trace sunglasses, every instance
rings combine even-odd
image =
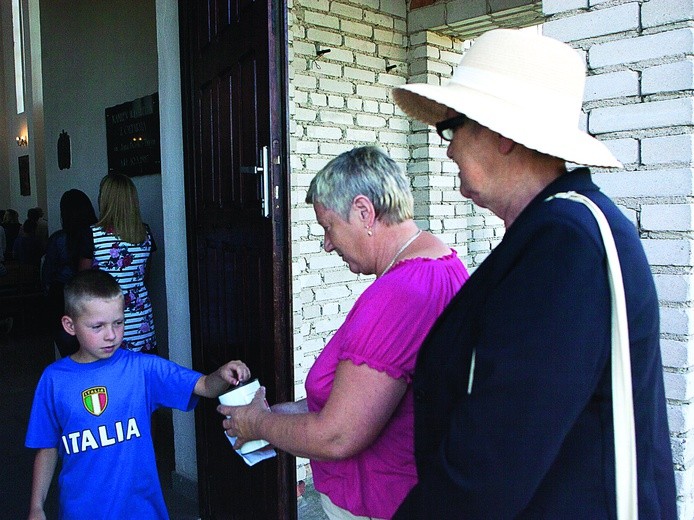
[[[455,130],[464,124],[467,119],[467,116],[461,114],[454,117],[436,123],[436,130],[438,134],[443,140],[447,141],[451,141],[453,138]]]

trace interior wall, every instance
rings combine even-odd
[[[2,124],[2,143],[0,147],[0,181],[2,209],[11,208],[18,211],[21,223],[26,217],[27,210],[37,205],[35,172],[31,170],[30,184],[32,188],[30,196],[21,196],[20,191],[18,157],[25,155],[32,155],[32,142],[29,147],[18,147],[15,140],[16,135],[28,135],[27,111],[18,115],[15,93],[15,85],[12,2],[8,0],[0,3],[0,7],[2,30],[2,53],[4,80],[0,120]],[[25,108],[29,106],[30,100],[25,93]],[[28,31],[28,24],[25,18],[24,28]],[[23,0],[23,4],[26,9],[27,1]],[[30,82],[27,86],[30,90]]]
[[[164,234],[166,245],[166,282],[169,296],[167,305],[168,321],[177,326],[171,328],[170,355],[171,360],[188,367],[192,367],[188,275],[184,185],[184,168],[183,151],[179,30],[177,0],[156,0],[160,113],[162,166],[163,209],[165,215]],[[197,463],[195,447],[195,414],[173,410],[176,473],[189,481],[197,481]],[[193,497],[198,493],[194,488]]]
[[[47,200],[45,166],[45,147],[44,134],[42,68],[40,36],[40,0],[23,0],[26,7],[24,21],[26,29],[25,43],[28,57],[25,74],[27,78],[27,83],[26,87],[28,102],[26,106],[28,135],[31,136],[30,159],[30,165],[32,173],[32,193],[36,201],[35,207],[47,208]]]
[[[59,199],[66,190],[74,188],[81,189],[91,198],[98,214],[97,198],[100,180],[107,172],[105,109],[158,91],[155,0],[93,2],[88,0],[40,0],[40,14],[44,109],[45,151],[45,177],[49,228],[52,232],[60,227]],[[153,256],[152,271],[148,286],[153,302],[155,324],[160,350],[168,352],[168,337],[164,259],[165,254],[162,207],[162,175],[150,175],[133,178],[139,194],[142,216],[152,229],[158,248]],[[60,170],[57,163],[57,140],[63,129],[70,135],[72,147],[71,168]]]
[[[7,48],[7,37],[11,32],[11,24],[9,34],[7,24],[11,22],[11,6],[10,2],[0,2],[0,36],[0,208],[3,209],[9,207],[10,195],[10,190],[9,177],[6,166],[2,166],[8,164],[8,145],[11,139],[8,133],[8,124],[6,115],[7,111],[6,90],[7,62],[5,56]]]

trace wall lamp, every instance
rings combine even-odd
[[[16,139],[17,145],[20,147],[24,147],[28,146],[28,140],[26,136],[17,136]]]

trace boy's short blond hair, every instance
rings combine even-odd
[[[122,291],[117,281],[108,272],[97,270],[86,270],[77,273],[65,286],[64,290],[65,310],[65,314],[74,319],[78,317],[84,311],[84,307],[87,301],[93,299],[100,299],[109,300],[114,298],[123,297]]]

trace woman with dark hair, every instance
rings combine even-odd
[[[12,259],[13,255],[13,245],[15,240],[19,233],[21,226],[19,222],[19,216],[17,211],[13,209],[7,209],[4,213],[2,221],[2,226],[5,232],[6,240],[6,259]]]
[[[19,235],[16,238],[13,245],[13,255],[15,260],[20,264],[36,267],[35,275],[38,280],[38,268],[44,253],[44,249],[37,235],[37,222],[28,218],[21,227]]]
[[[66,357],[76,351],[78,347],[75,337],[66,333],[62,326],[61,319],[64,314],[63,290],[65,283],[71,279],[77,271],[81,244],[85,242],[89,234],[90,226],[96,222],[97,218],[91,201],[85,193],[76,189],[72,189],[65,192],[61,198],[60,209],[62,228],[54,233],[49,237],[43,268],[43,281],[48,289],[49,318],[51,322],[51,327],[54,332],[54,340],[62,357]]]

